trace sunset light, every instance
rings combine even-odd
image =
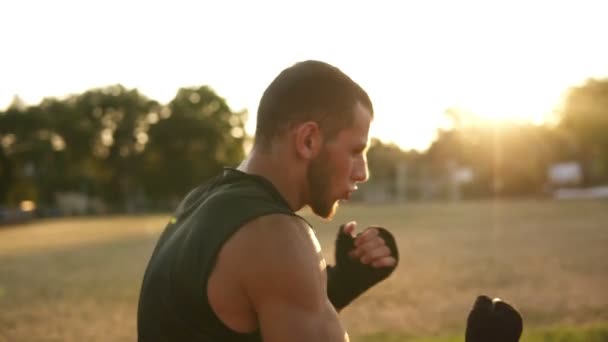
[[[16,94],[29,105],[49,96],[60,97],[87,89],[115,84],[138,88],[145,95],[163,102],[170,101],[179,87],[209,85],[236,110],[248,109],[247,134],[254,134],[256,105],[266,85],[283,68],[299,60],[320,59],[339,66],[369,91],[377,112],[371,135],[407,148],[423,149],[433,140],[437,128],[445,124],[444,112],[448,108],[460,108],[484,118],[541,122],[551,113],[569,87],[592,77],[608,75],[608,46],[600,43],[608,29],[604,16],[605,8],[601,2],[560,2],[550,3],[466,1],[462,2],[434,1],[412,3],[310,2],[296,8],[284,2],[196,2],[184,1],[144,4],[118,1],[81,3],[67,1],[49,2],[19,1],[0,5],[4,18],[0,24],[3,47],[15,52],[4,55],[0,68],[0,107],[8,106]]]
[[[0,341],[178,341],[487,342],[608,341],[608,1],[450,0],[401,1],[170,0],[150,1],[0,0],[0,323]]]

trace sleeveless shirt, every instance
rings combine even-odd
[[[207,296],[207,280],[213,269],[217,255],[223,244],[244,224],[260,216],[278,213],[300,217],[292,211],[285,200],[271,182],[260,176],[248,174],[232,168],[225,168],[223,172],[191,191],[180,204],[159,238],[149,261],[143,278],[138,306],[138,318],[137,323],[138,341],[143,342],[168,341],[243,342],[261,341],[259,330],[252,333],[239,333],[226,326],[216,315],[209,303]]]

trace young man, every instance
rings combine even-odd
[[[355,222],[340,226],[336,242],[336,266],[326,266],[317,240],[309,224],[295,212],[308,205],[320,217],[331,219],[340,200],[346,200],[368,176],[366,157],[369,127],[373,117],[372,103],[364,90],[336,67],[318,61],[304,61],[283,70],[267,88],[260,101],[254,146],[250,154],[237,169],[226,168],[223,173],[194,190],[186,196],[160,238],[146,270],[141,290],[138,315],[138,341],[294,341],[336,342],[348,341],[348,336],[338,318],[338,312],[365,291],[391,274],[398,264],[398,252],[392,235],[381,227],[370,227],[355,235]]]

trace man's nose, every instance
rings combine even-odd
[[[365,160],[361,160],[356,164],[354,169],[353,180],[358,183],[362,183],[366,182],[369,178],[369,172],[367,163]]]

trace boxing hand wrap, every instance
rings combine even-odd
[[[489,297],[483,295],[478,297],[467,319],[467,326],[465,336],[465,342],[517,342],[522,334],[523,328],[523,321],[519,312],[513,307],[507,303],[498,299],[491,300]]]
[[[339,230],[336,241],[335,250],[335,258],[336,262],[335,266],[327,266],[327,290],[328,298],[338,312],[342,309],[372,286],[385,279],[392,273],[397,266],[399,259],[398,249],[394,237],[390,232],[383,228],[378,227],[379,236],[384,240],[386,245],[391,250],[391,256],[395,258],[396,262],[393,266],[374,267],[369,264],[362,264],[359,259],[350,257],[349,254],[355,247],[354,243],[355,239],[349,234],[343,232],[343,224]]]

